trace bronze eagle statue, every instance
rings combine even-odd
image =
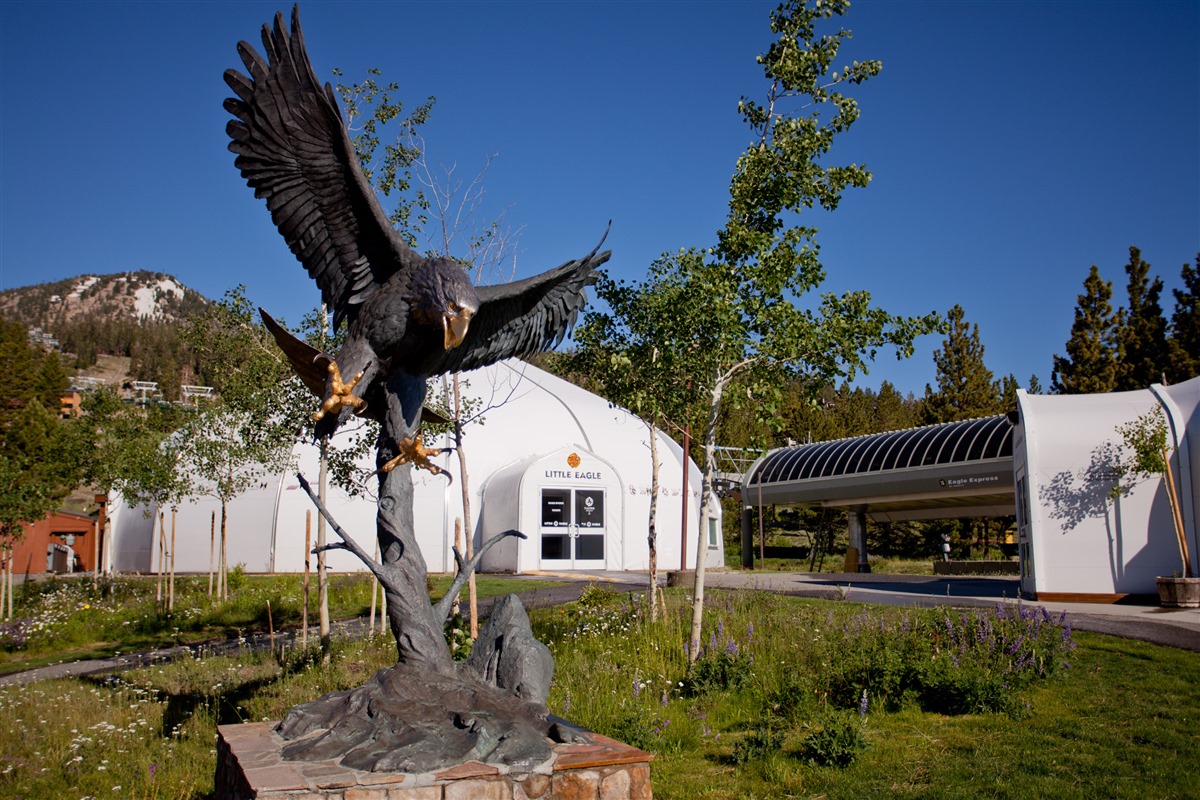
[[[230,150],[236,154],[235,164],[257,197],[265,201],[275,224],[291,250],[317,284],[336,326],[347,323],[347,338],[334,358],[291,336],[260,308],[263,320],[301,380],[324,402],[314,418],[317,437],[329,436],[351,412],[380,419],[383,387],[423,404],[427,377],[536,353],[560,343],[586,301],[585,287],[595,282],[595,270],[610,257],[611,251],[593,252],[529,279],[496,286],[473,286],[462,265],[448,257],[421,257],[396,233],[361,168],[331,85],[318,81],[306,51],[297,8],[293,7],[290,34],[280,13],[262,29],[263,58],[245,41],[237,47],[248,76],[230,68],[223,77],[236,96],[225,100],[224,107],[234,118],[227,123]],[[419,440],[396,443],[415,462],[423,462]]]

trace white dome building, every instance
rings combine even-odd
[[[528,539],[509,538],[488,551],[481,566],[484,571],[505,572],[593,570],[642,571],[649,569],[648,523],[651,477],[649,429],[642,420],[587,391],[519,360],[509,360],[462,375],[463,394],[487,410],[464,431],[474,546],[511,527],[523,531]],[[318,515],[294,474],[270,474],[228,505],[227,562],[254,573],[298,572],[304,569],[306,519],[310,514],[314,542]],[[690,459],[684,498],[684,458],[678,443],[659,433],[660,474],[657,548],[659,569],[681,568],[681,539],[686,537],[687,565],[695,566],[701,482],[701,472]],[[458,455],[452,452],[435,459],[455,480],[413,469],[415,535],[430,572],[452,572],[455,522],[463,517]],[[158,508],[126,507],[118,498],[109,504],[113,530],[110,566],[121,572],[152,572],[159,559]],[[220,504],[212,498],[201,498],[184,502],[176,514],[176,572],[204,573],[210,569],[214,525],[219,526]],[[340,526],[369,552],[375,539],[375,479],[368,479],[366,495],[355,498],[330,485],[327,505]],[[708,568],[724,565],[719,503],[713,502],[705,556]],[[300,472],[315,486],[318,473],[318,448],[302,443],[292,451]],[[345,550],[328,552],[327,563],[332,571],[360,571],[364,566]],[[373,453],[360,463],[364,479],[374,468]],[[165,513],[169,548],[171,513]],[[331,529],[327,540],[338,540]]]

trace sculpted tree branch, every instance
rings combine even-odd
[[[327,551],[340,549],[349,551],[359,558],[370,571],[382,582],[387,578],[381,567],[367,552],[352,539],[338,523],[302,474],[297,472],[297,477],[301,487],[306,493],[322,515],[341,539],[340,543],[336,542],[313,548],[313,554]]]
[[[506,537],[529,538],[523,533],[514,529],[510,529],[494,536],[482,544],[480,548],[469,560],[465,559],[456,546],[452,550],[458,569],[450,587],[434,607],[435,617],[443,621],[449,617],[453,600],[468,580],[470,575],[475,571],[483,556],[490,548]]]

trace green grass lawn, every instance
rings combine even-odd
[[[556,672],[548,706],[574,721],[653,751],[652,781],[655,798],[1190,798],[1199,797],[1200,654],[1095,634],[1071,633],[1057,620],[1009,607],[1001,619],[993,612],[891,609],[743,592],[712,592],[706,614],[704,668],[688,673],[683,648],[688,617],[686,594],[669,589],[666,618],[651,625],[632,608],[629,598],[594,588],[577,604],[531,612],[536,634],[555,652]],[[328,691],[356,686],[396,658],[390,636],[337,642],[328,667],[309,654],[292,653],[283,665],[263,653],[191,659],[126,672],[114,680],[62,680],[0,690],[0,797],[204,798],[212,791],[215,725],[281,717],[289,707]],[[953,695],[968,706],[1004,710],[955,713],[929,710]],[[845,766],[819,766],[819,753],[847,756]],[[858,699],[861,687],[869,687],[863,716]]]
[[[300,626],[303,608],[303,581],[300,575],[244,575],[231,572],[229,600],[217,601],[208,596],[208,576],[184,576],[176,579],[174,611],[168,614],[162,610],[155,578],[134,576],[93,582],[88,578],[60,579],[36,582],[17,588],[13,622],[0,623],[0,675],[47,664],[231,638]],[[330,575],[329,594],[330,618],[337,620],[365,616],[370,610],[372,580],[364,573]],[[560,584],[481,575],[477,579],[480,598]],[[429,578],[431,599],[439,599],[450,586],[451,576],[436,575]],[[318,624],[316,578],[310,579],[309,625]],[[465,604],[468,589],[461,592]]]

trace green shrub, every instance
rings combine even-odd
[[[763,760],[781,752],[787,732],[785,721],[771,713],[767,713],[760,718],[749,732],[735,744],[732,755],[734,763],[742,765],[752,761]]]
[[[456,661],[463,661],[469,656],[473,643],[470,637],[469,625],[465,621],[460,613],[455,612],[444,622],[444,636],[452,657]]]
[[[780,687],[767,695],[767,704],[769,712],[793,721],[808,717],[815,705],[816,693],[812,679],[807,675],[789,675],[787,681]]]
[[[1026,706],[1020,694],[1035,682],[1051,676],[1066,667],[1066,656],[1074,646],[1065,615],[1055,619],[1043,608],[1033,609],[1020,604],[1011,609],[999,604],[994,611],[956,612],[945,608],[932,612],[908,612],[888,620],[866,612],[834,628],[823,642],[820,662],[827,667],[824,689],[830,704],[852,710],[865,691],[879,709],[894,709],[912,701],[925,710],[948,714],[991,712],[1021,714]]]
[[[227,583],[229,592],[236,593],[245,588],[247,578],[245,570],[245,564],[239,563],[227,572]]]
[[[682,684],[682,694],[693,697],[713,692],[740,690],[748,685],[752,676],[752,664],[751,657],[732,648],[722,651],[714,652],[706,651],[696,661],[692,663]]]
[[[813,720],[803,727],[809,732],[802,742],[798,755],[810,763],[820,766],[846,767],[855,761],[857,757],[869,747],[865,732],[865,716],[857,713],[840,709],[826,708]]]
[[[642,750],[656,752],[662,749],[662,735],[670,724],[670,718],[657,719],[643,707],[628,713],[609,728],[611,737]]]

